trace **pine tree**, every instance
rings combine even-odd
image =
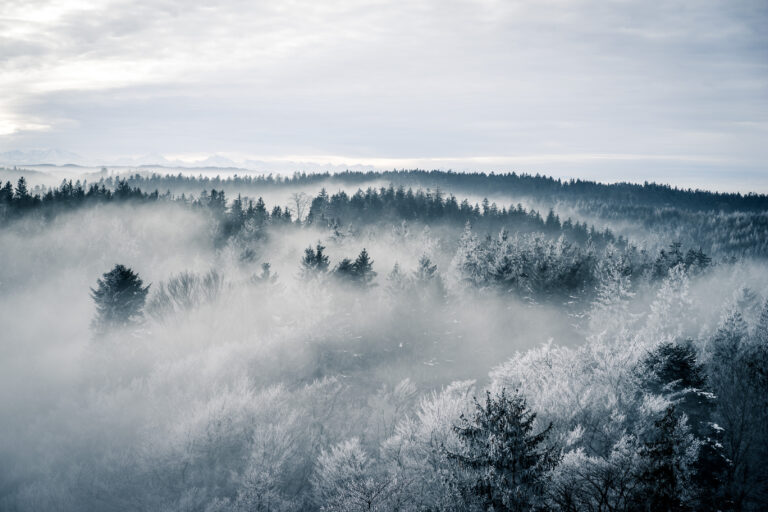
[[[93,330],[99,335],[104,334],[114,329],[138,325],[143,319],[143,309],[150,285],[143,287],[143,282],[136,273],[123,265],[117,264],[111,271],[103,274],[102,278],[98,279],[96,288],[91,288],[91,296],[95,302],[97,311],[92,323]]]
[[[429,257],[425,254],[419,259],[418,266],[413,275],[413,280],[418,289],[428,297],[434,299],[441,299],[445,298],[446,292],[444,284],[440,275],[437,271],[437,265],[432,263]]]
[[[336,266],[333,272],[335,276],[343,281],[354,282],[356,279],[356,274],[355,263],[351,259],[347,258],[343,258]]]
[[[405,290],[408,283],[407,276],[400,270],[400,265],[396,262],[393,267],[392,271],[388,275],[386,279],[387,283],[386,287],[387,291],[393,294],[398,294]]]
[[[258,226],[263,225],[266,221],[269,215],[267,211],[265,203],[261,197],[259,197],[254,208],[254,218]]]
[[[29,193],[25,178],[22,176],[18,180],[14,197],[14,201],[19,208],[28,207],[32,201],[32,197]]]
[[[425,254],[420,257],[416,271],[414,273],[414,278],[418,281],[422,282],[426,282],[430,281],[438,275],[436,273],[437,269],[437,265],[433,264],[428,256]]]
[[[552,232],[556,232],[561,229],[561,225],[559,217],[555,214],[553,209],[550,209],[546,218],[545,223],[545,228]]]
[[[0,203],[11,203],[13,196],[13,187],[10,181],[6,181],[6,183],[0,190]]]
[[[768,346],[768,300],[766,300],[763,305],[755,327],[753,337],[755,341],[755,344],[759,345]]]
[[[364,247],[354,262],[354,273],[356,282],[363,287],[370,287],[374,278],[378,274],[373,269],[373,261],[368,254],[366,249]]]
[[[698,444],[692,437],[686,424],[677,417],[674,406],[670,405],[656,421],[650,435],[641,446],[639,452],[647,461],[639,476],[640,481],[644,484],[642,491],[638,494],[639,501],[644,502],[647,510],[654,510],[670,512],[692,510],[685,495],[690,492],[690,487],[693,465],[698,453]]]
[[[503,390],[494,397],[487,391],[484,405],[475,400],[475,413],[469,418],[462,414],[460,424],[453,428],[465,449],[462,453],[448,452],[448,457],[473,474],[472,494],[479,499],[484,509],[498,511],[534,511],[545,489],[546,479],[545,474],[557,464],[558,456],[555,450],[546,444],[552,425],[537,434],[533,434],[536,415],[528,409],[525,399],[517,393],[511,397]]]
[[[278,278],[277,273],[272,272],[271,264],[267,262],[261,263],[261,273],[257,275],[255,274],[251,277],[251,281],[255,284],[263,284],[272,285],[276,283]]]
[[[314,250],[311,246],[306,249],[301,262],[301,272],[304,277],[312,277],[326,272],[329,266],[329,257],[323,253],[325,247],[318,242]]]

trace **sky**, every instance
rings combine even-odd
[[[378,166],[517,171],[613,181],[663,181],[690,186],[768,192],[768,1],[741,1],[495,0],[323,1],[73,0],[65,1],[3,0],[0,4],[0,151],[58,148],[105,161],[150,154],[190,162],[217,154],[241,163],[248,160]]]

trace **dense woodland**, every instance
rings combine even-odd
[[[332,511],[543,510],[553,511],[764,510],[768,505],[768,230],[768,197],[673,189],[663,185],[601,184],[524,175],[396,171],[219,178],[147,175],[104,177],[47,188],[7,182],[0,190],[0,310],[6,359],[0,367],[0,397],[0,510]]]
[[[592,241],[600,242],[593,228],[621,245],[623,239],[634,237],[647,239],[650,233],[657,234],[655,242],[660,247],[673,240],[714,253],[736,256],[768,256],[768,196],[761,194],[718,193],[701,190],[685,190],[652,183],[640,185],[623,183],[609,185],[579,180],[563,181],[537,175],[514,174],[474,174],[433,171],[347,172],[330,175],[298,173],[290,177],[268,175],[219,177],[176,175],[136,174],[120,177],[97,175],[92,184],[65,182],[51,190],[40,186],[30,191],[25,184],[18,192],[9,181],[0,190],[0,205],[8,205],[18,198],[17,207],[27,208],[41,205],[50,211],[96,201],[130,198],[188,200],[196,197],[204,204],[208,199],[199,197],[202,191],[223,192],[231,199],[239,195],[255,200],[261,195],[290,190],[310,190],[316,195],[323,188],[329,192],[329,204],[318,204],[322,215],[346,223],[361,218],[366,221],[399,218],[426,222],[480,220],[495,228],[508,223],[517,224],[516,228],[540,230],[542,221],[550,231],[555,227],[548,215],[550,208],[559,222],[564,221],[563,229],[583,241],[588,224]],[[291,201],[287,209],[295,217],[298,209]],[[0,214],[7,218],[8,206],[1,206]],[[286,215],[286,203],[280,204],[281,215]],[[532,214],[529,220],[522,213]]]

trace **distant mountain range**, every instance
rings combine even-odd
[[[156,167],[173,168],[238,170],[262,173],[288,173],[296,171],[317,171],[372,170],[374,167],[357,164],[351,165],[338,165],[316,162],[272,161],[251,160],[235,161],[227,157],[217,154],[193,161],[171,160],[160,154],[148,154],[136,157],[122,157],[111,159],[85,157],[74,152],[58,149],[34,149],[30,150],[16,150],[0,152],[0,166],[71,166],[94,167]]]
[[[59,149],[33,149],[31,150],[14,150],[0,153],[0,164],[7,165],[37,165],[46,164],[55,165],[78,164],[84,161],[84,158],[75,153]]]
[[[179,160],[170,160],[160,154],[148,154],[136,157],[122,157],[111,159],[85,157],[74,152],[58,149],[34,149],[30,150],[16,150],[4,152],[0,152],[0,165],[21,165],[38,166],[42,165],[63,166],[70,166],[74,165],[87,167],[110,166],[130,167],[147,166],[180,167],[202,167],[237,168],[238,164],[232,160],[220,155],[215,155],[193,162],[187,162]]]

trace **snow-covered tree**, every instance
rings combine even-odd
[[[557,451],[547,443],[551,425],[533,434],[537,416],[529,409],[524,398],[516,393],[510,397],[503,388],[500,393],[493,395],[487,390],[484,404],[475,400],[475,411],[470,415],[462,415],[454,429],[462,445],[462,450],[449,453],[449,457],[457,462],[460,466],[469,470],[471,477],[470,490],[472,497],[478,499],[485,509],[503,511],[525,511],[537,509],[545,492],[547,472],[557,464]]]

